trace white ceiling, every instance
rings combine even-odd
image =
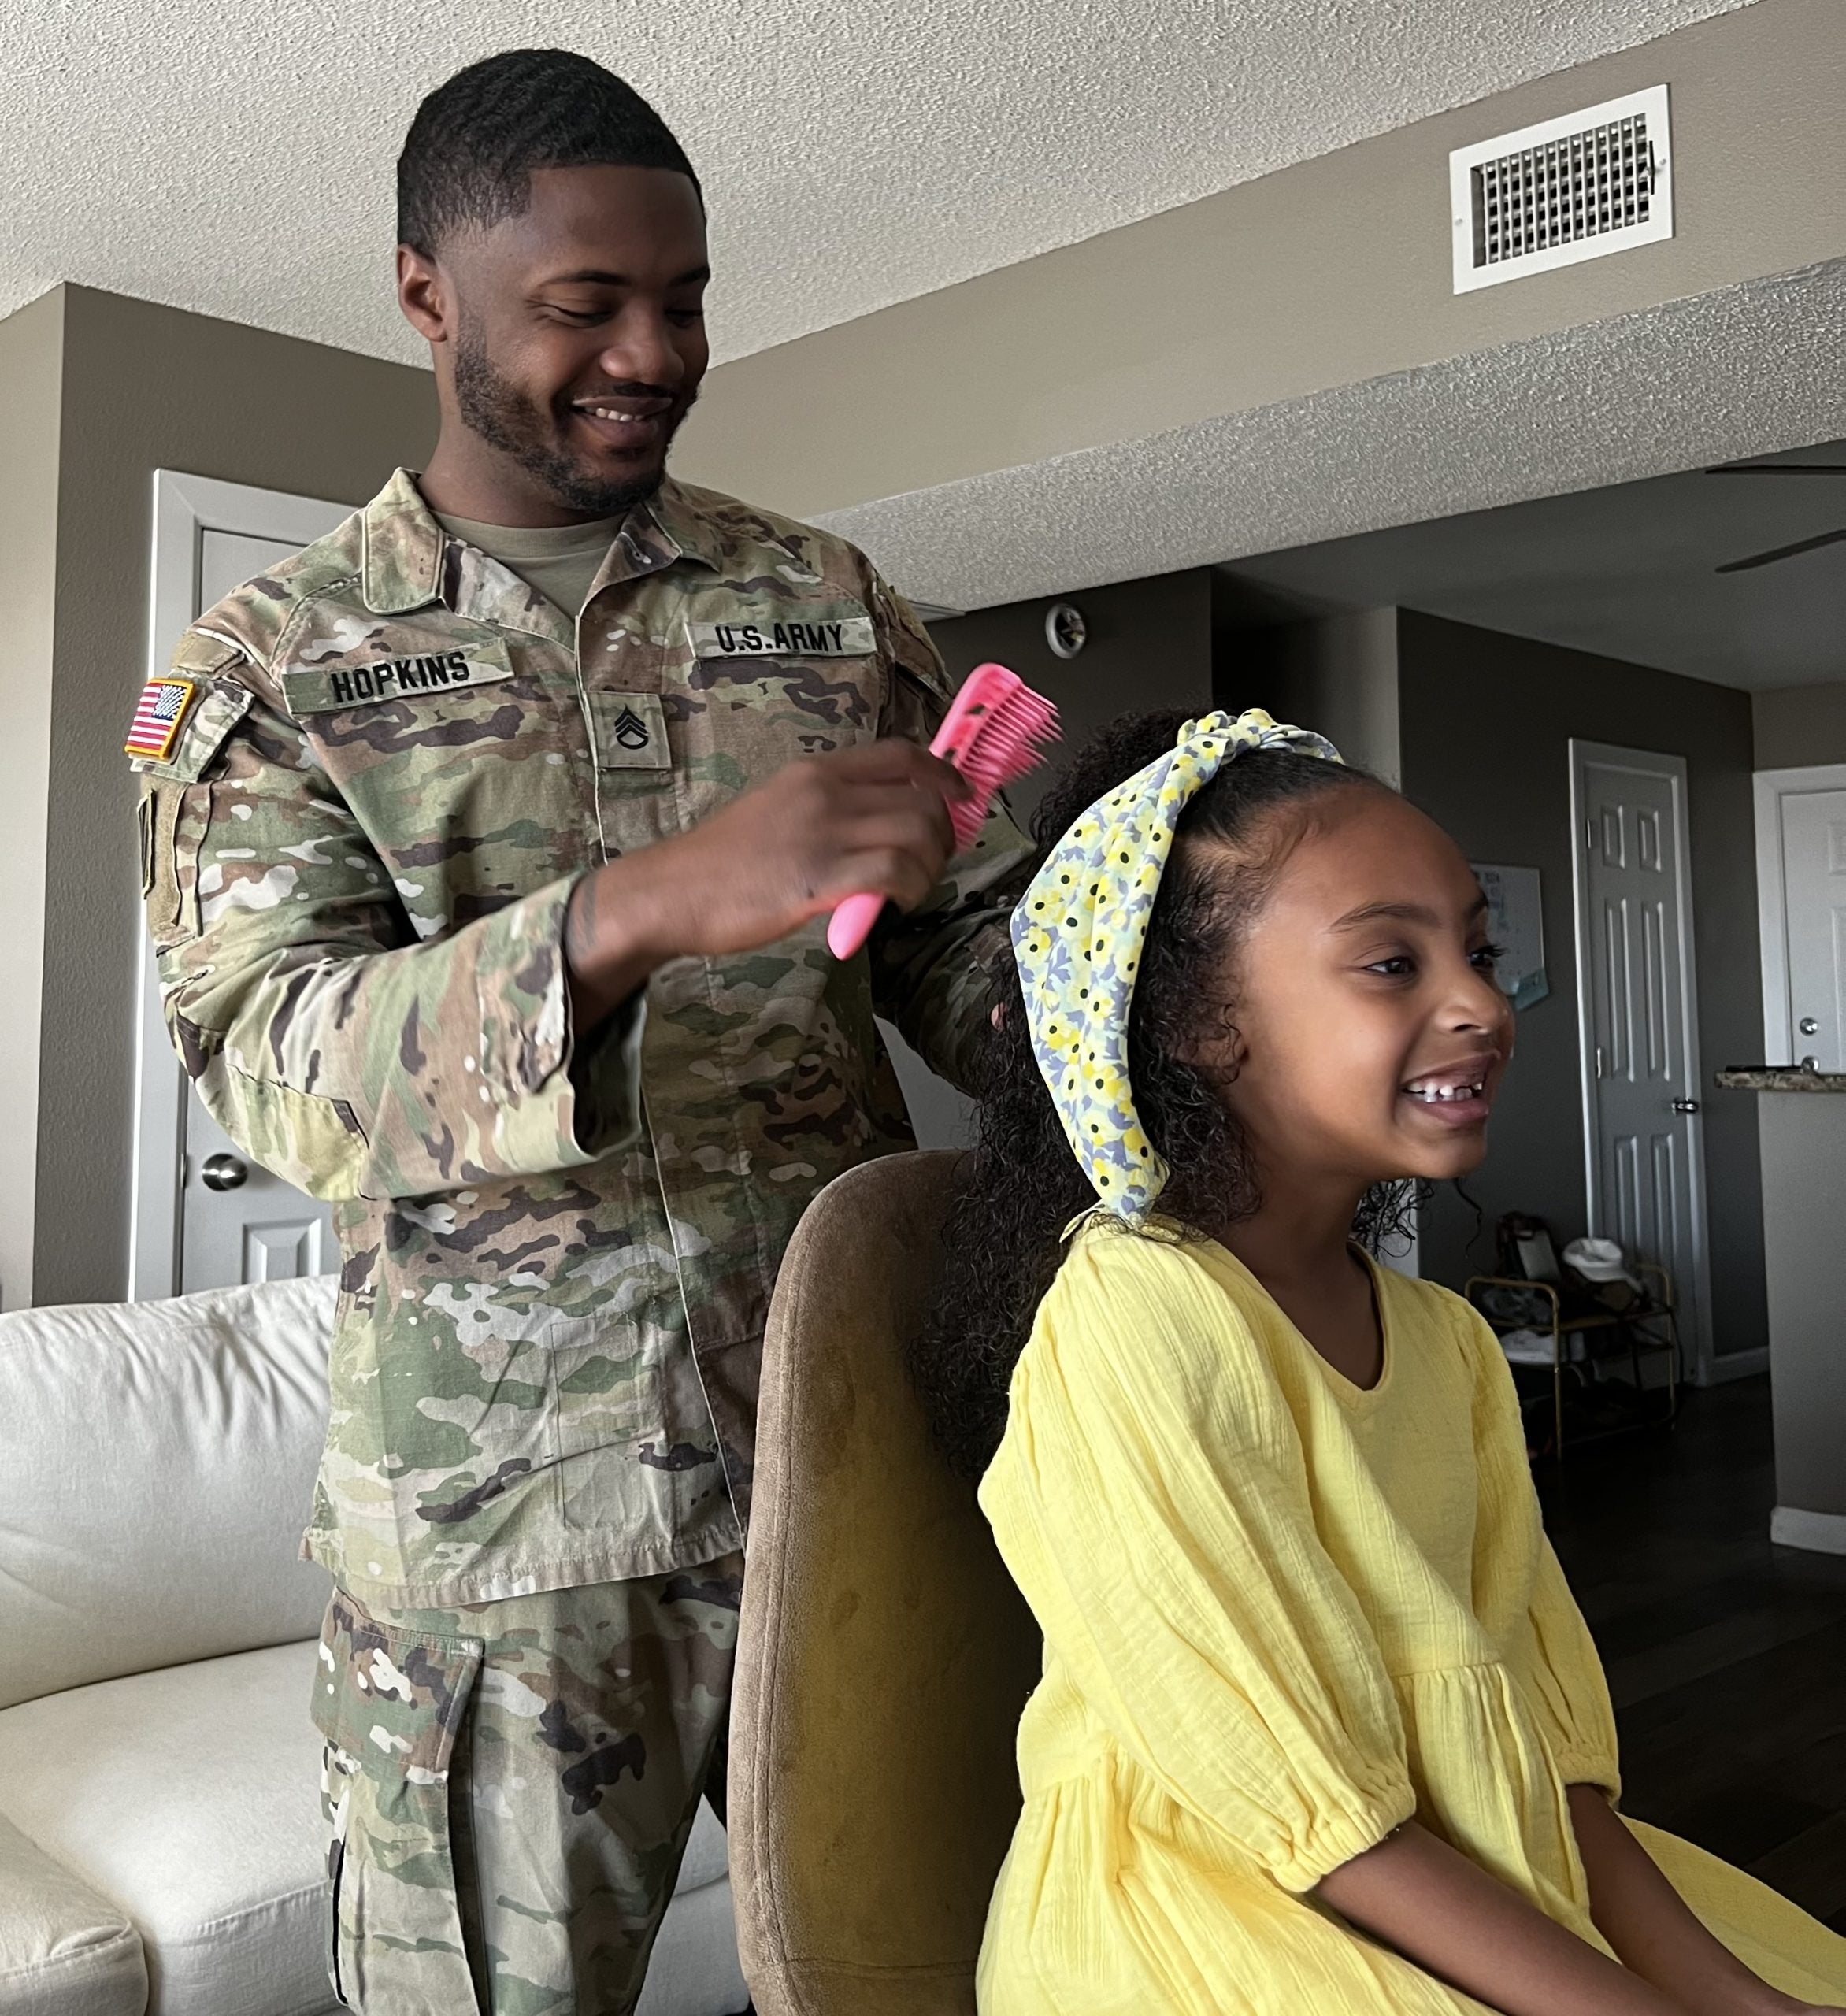
[[[942,287],[1750,2],[1747,0],[941,0],[895,10],[884,0],[839,0],[809,9],[708,0],[648,7],[597,0],[295,0],[288,6],[226,8],[221,0],[7,0],[0,20],[0,315],[69,280],[391,358],[418,357],[390,298],[393,162],[417,98],[467,60],[536,42],[575,48],[608,63],[653,98],[678,130],[706,184],[714,213],[716,351],[734,357]]]

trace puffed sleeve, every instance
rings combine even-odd
[[[1476,1378],[1475,1440],[1480,1490],[1475,1543],[1476,1608],[1490,1629],[1506,1643],[1560,1774],[1566,1784],[1594,1784],[1616,1797],[1620,1784],[1614,1718],[1599,1655],[1542,1524],[1511,1370],[1491,1330],[1477,1314],[1457,1302],[1454,1308],[1464,1348],[1473,1362]]]
[[[1177,1246],[1103,1231],[1081,1236],[1044,1301],[1012,1383],[1009,1428],[980,1495],[1003,1555],[1043,1630],[1049,1650],[1119,1744],[1181,1807],[1233,1837],[1288,1890],[1303,1892],[1405,1821],[1415,1808],[1395,1694],[1357,1603],[1318,1539],[1299,1440],[1255,1340],[1225,1293]]]

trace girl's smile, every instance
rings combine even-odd
[[[1498,1053],[1482,1051],[1455,1065],[1432,1069],[1402,1088],[1402,1095],[1441,1126],[1454,1128],[1485,1126],[1504,1060]]]

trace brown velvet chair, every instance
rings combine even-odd
[[[758,1464],[731,1738],[728,1798],[733,1885],[741,1951],[759,2016],[974,2016],[973,1975],[988,1899],[1019,1808],[1014,1745],[1018,1717],[1040,1670],[1040,1638],[1000,1562],[970,1487],[951,1473],[932,1445],[904,1366],[904,1348],[935,1290],[952,1154],[919,1153],[885,1159],[850,1172],[820,1195],[791,1242],[770,1313],[760,1406]]]

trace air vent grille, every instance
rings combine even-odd
[[[1663,86],[1455,151],[1450,158],[1455,291],[1464,291],[1672,235],[1671,185],[1666,87]]]

